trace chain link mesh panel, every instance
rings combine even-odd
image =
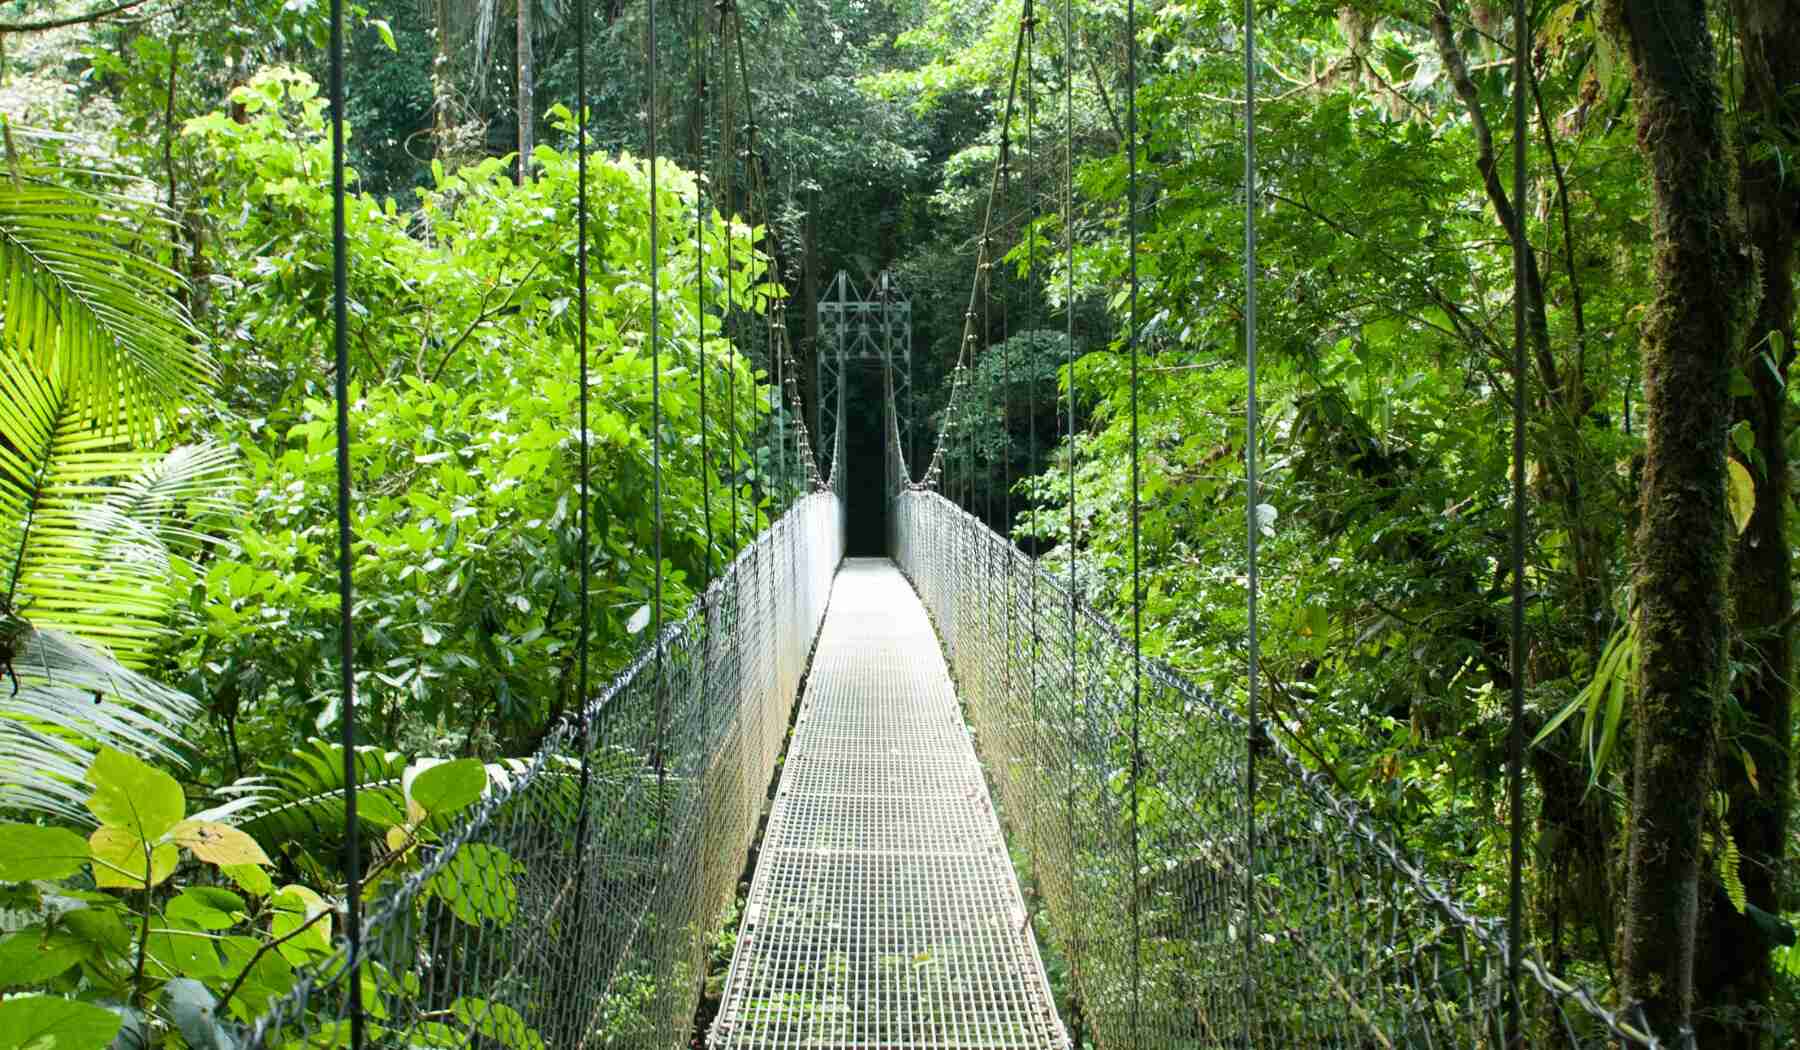
[[[1015,846],[1025,851],[1043,910],[1039,923],[1067,965],[1084,1025],[1100,1046],[1155,1050],[1231,1045],[1315,1047],[1501,1047],[1509,992],[1518,994],[1523,1014],[1522,1045],[1547,1047],[1658,1046],[1642,1026],[1528,958],[1520,988],[1507,987],[1505,927],[1450,898],[1383,830],[1303,765],[1277,738],[1260,740],[1255,799],[1246,793],[1250,725],[1220,701],[1155,661],[1143,661],[1139,783],[1131,783],[1132,650],[1117,628],[985,525],[934,491],[915,486],[898,492],[890,512],[894,556],[929,610],[957,680]]]
[[[1521,1046],[1662,1046],[1635,1011],[1615,1011],[1590,989],[1552,974],[1528,949],[1519,988],[1508,987],[1506,929],[1451,897],[1355,805],[1340,798],[1280,741],[1259,735],[1255,803],[1248,792],[1250,726],[1241,716],[1163,664],[1143,661],[1138,784],[1131,783],[1132,647],[1120,630],[1006,540],[930,488],[933,477],[914,485],[889,412],[888,460],[895,498],[888,517],[890,550],[926,605],[952,663],[1016,847],[1025,851],[1045,931],[1064,958],[1084,1027],[1101,1045],[1138,1048],[1213,1045],[1392,1046],[1502,1046],[1509,992],[1521,1003]]]
[[[822,619],[843,544],[841,481],[803,497],[739,555],[682,620],[672,624],[586,710],[584,720],[558,727],[530,761],[505,774],[493,773],[485,796],[467,818],[438,834],[425,829],[372,846],[360,969],[368,1046],[400,1048],[680,1047],[688,1043],[711,940],[727,915],[759,821],[810,646]],[[348,1045],[348,959],[342,950],[261,1016],[247,1045],[269,1047]],[[258,965],[286,967],[277,951]]]

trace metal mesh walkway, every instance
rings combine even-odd
[[[743,1047],[1006,1048],[1066,1047],[1069,1042],[1051,1004],[1050,992],[996,815],[932,627],[907,581],[887,560],[851,559],[839,571],[771,814],[711,1044],[714,1050]]]

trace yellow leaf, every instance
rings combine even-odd
[[[109,825],[98,829],[89,837],[96,887],[103,888],[148,889],[160,884],[174,872],[179,856],[177,848],[171,843],[159,844],[149,851],[147,867],[145,841],[127,828]]]
[[[1755,486],[1747,469],[1735,459],[1728,459],[1728,485],[1727,489],[1728,507],[1738,533],[1742,533],[1747,526],[1755,507]]]
[[[262,848],[251,836],[239,829],[219,822],[190,820],[177,825],[172,834],[175,843],[190,850],[199,859],[215,865],[253,864],[267,866],[272,863]]]

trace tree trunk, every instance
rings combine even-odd
[[[1702,818],[1711,783],[1717,708],[1726,673],[1728,555],[1725,498],[1729,373],[1742,343],[1750,259],[1737,228],[1713,45],[1703,0],[1609,0],[1608,21],[1632,57],[1639,144],[1652,177],[1654,298],[1640,334],[1645,380],[1646,446],[1637,559],[1638,691],[1631,719],[1635,736],[1627,897],[1621,936],[1622,994],[1644,1005],[1650,1025],[1671,1040],[1692,1021]]]
[[[1795,237],[1800,217],[1800,185],[1784,174],[1773,148],[1800,135],[1800,112],[1784,101],[1800,84],[1800,24],[1788,0],[1734,0],[1732,5],[1745,90],[1740,109],[1741,194],[1748,237],[1760,254],[1760,301],[1748,335],[1751,352],[1742,364],[1753,393],[1735,400],[1733,418],[1751,423],[1756,459],[1738,455],[1757,486],[1755,509],[1734,550],[1731,594],[1734,624],[1739,635],[1737,698],[1744,724],[1719,763],[1719,786],[1728,794],[1727,826],[1741,856],[1741,875],[1748,904],[1774,915],[1782,911],[1775,878],[1784,861],[1791,788],[1793,597],[1786,517],[1790,495],[1785,413],[1786,379],[1793,350]],[[1771,982],[1768,938],[1748,915],[1739,913],[1723,891],[1716,888],[1706,899],[1696,976],[1697,1021],[1701,1046],[1748,1050],[1767,1044],[1765,1023]]]
[[[453,170],[454,128],[452,113],[453,101],[451,81],[452,56],[450,42],[452,34],[449,0],[434,0],[433,9],[435,24],[435,49],[431,77],[433,96],[434,145],[436,158],[449,170]]]
[[[532,169],[531,155],[534,149],[535,87],[532,47],[532,8],[534,0],[517,0],[517,106],[518,132],[518,181],[522,185],[530,180]]]

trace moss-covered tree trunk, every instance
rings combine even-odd
[[[1739,111],[1742,203],[1746,231],[1760,258],[1759,304],[1748,334],[1749,352],[1743,366],[1752,393],[1736,399],[1732,415],[1751,424],[1755,455],[1736,454],[1756,483],[1756,507],[1734,550],[1731,593],[1733,620],[1740,642],[1736,696],[1742,716],[1719,766],[1719,785],[1728,795],[1727,825],[1740,853],[1746,903],[1772,915],[1783,911],[1775,878],[1784,860],[1792,789],[1793,595],[1787,513],[1790,495],[1785,408],[1787,375],[1793,347],[1795,238],[1800,218],[1800,184],[1778,151],[1800,136],[1800,115],[1793,93],[1800,88],[1800,19],[1792,0],[1734,0],[1732,6],[1744,89]],[[1769,1045],[1764,1026],[1771,985],[1769,938],[1749,913],[1740,913],[1722,890],[1716,889],[1705,899],[1696,982],[1700,1046],[1739,1050]]]
[[[1730,423],[1729,372],[1742,343],[1749,257],[1737,228],[1714,47],[1702,0],[1609,0],[1609,21],[1632,57],[1639,146],[1648,164],[1654,205],[1654,297],[1640,337],[1645,379],[1646,450],[1637,556],[1638,695],[1632,721],[1635,743],[1627,897],[1621,932],[1624,995],[1643,1003],[1652,1026],[1668,1037],[1691,1023],[1703,812],[1712,780],[1716,716],[1726,679],[1728,548],[1725,496],[1727,429]]]

